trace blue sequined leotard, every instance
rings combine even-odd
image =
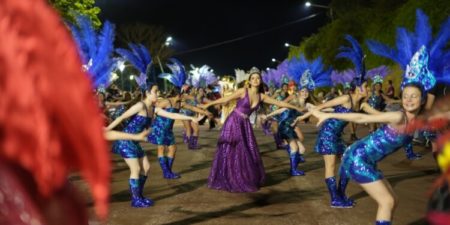
[[[144,152],[142,148],[137,141],[124,140],[120,140],[113,143],[112,150],[115,154],[120,154],[124,158],[140,158],[144,156]],[[134,134],[142,132],[144,129],[149,127],[151,123],[151,118],[149,116],[148,110],[145,104],[143,103],[145,108],[147,116],[142,116],[137,114],[132,117],[122,132],[130,133]]]
[[[379,111],[383,111],[386,105],[385,104],[384,98],[380,95],[376,95],[373,91],[372,94],[369,98],[368,100],[368,104],[373,108]]]
[[[173,132],[173,130],[174,120],[165,117],[157,116],[152,124],[152,130],[151,134],[149,134],[148,138],[149,142],[150,142],[157,145],[163,145],[167,146],[174,145],[175,143],[175,138]],[[173,107],[169,99],[170,105],[170,107],[165,109],[168,112],[174,113],[178,113],[180,111],[179,108]]]
[[[341,137],[343,130],[348,123],[348,122],[342,120],[332,119],[327,119],[323,124],[320,129],[319,133],[317,137],[315,148],[314,148],[316,152],[322,155],[337,155],[342,154],[345,150],[346,146],[343,141]],[[340,105],[336,106],[334,109],[334,113],[348,113],[353,112],[353,103],[350,96],[351,108],[346,108]]]
[[[195,116],[195,112],[192,111],[187,109],[181,109],[180,112],[185,115],[188,116]],[[198,103],[197,100],[186,99],[185,101],[187,105],[188,104],[193,106],[197,106]]]
[[[364,138],[356,142],[347,148],[342,159],[340,170],[340,175],[354,180],[359,183],[368,183],[383,179],[383,175],[377,168],[377,163],[390,154],[394,152],[412,140],[412,136],[402,133],[389,125],[384,125]]]

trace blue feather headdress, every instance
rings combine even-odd
[[[141,73],[137,76],[134,77],[137,83],[142,90],[148,90],[147,77],[148,71],[152,63],[152,59],[149,50],[145,46],[141,44],[137,44],[129,43],[129,48],[131,51],[127,49],[119,48],[116,51],[121,57],[128,61]]]
[[[405,85],[412,83],[421,84],[424,90],[427,92],[435,86],[436,80],[432,72],[428,68],[428,53],[424,45],[419,50],[419,51],[415,53],[410,62],[406,67],[404,77],[401,86],[403,90]]]
[[[354,79],[356,76],[356,71],[352,69],[350,69],[340,72],[333,70],[331,74],[331,79],[334,85],[336,85],[340,84],[344,86],[344,88],[351,88],[351,83]]]
[[[450,16],[445,20],[436,36],[433,38],[432,33],[432,29],[428,21],[427,15],[421,10],[417,8],[416,13],[416,24],[414,32],[410,31],[402,27],[397,28],[396,43],[396,47],[392,48],[382,43],[372,40],[368,40],[367,44],[369,48],[374,54],[391,59],[396,62],[405,70],[412,57],[415,52],[419,51],[422,46],[425,46],[429,51],[429,62],[428,67],[436,76],[436,81],[450,83],[450,70],[448,70],[448,63],[450,60],[450,51],[444,48],[450,39]]]
[[[383,80],[388,74],[390,72],[388,67],[383,65],[372,69],[368,71],[367,72],[367,78],[370,78],[373,82],[373,84],[379,83],[383,83]]]
[[[205,65],[199,68],[197,68],[192,65],[191,66],[192,70],[188,72],[190,73],[188,80],[189,85],[190,85],[197,88],[205,88],[209,85],[214,83],[218,81],[217,77],[209,66]]]
[[[356,73],[356,77],[354,78],[353,83],[357,86],[361,86],[366,80],[365,57],[365,56],[361,47],[357,40],[356,40],[350,35],[345,35],[345,39],[351,44],[351,47],[347,47],[343,46],[339,47],[339,52],[336,57],[337,58],[345,58],[350,60],[353,64],[355,68]]]
[[[187,78],[184,65],[178,60],[174,58],[170,58],[169,60],[172,64],[166,64],[169,69],[170,69],[172,73],[164,73],[159,75],[159,78],[165,79],[167,80],[175,86],[179,88],[181,88],[185,83]]]
[[[299,84],[299,89],[307,88],[308,90],[312,90],[319,87],[329,86],[333,85],[330,76],[332,69],[326,69],[322,61],[321,56],[311,62],[306,59],[303,54],[299,56],[301,57],[291,59],[288,64],[288,74],[290,78]]]
[[[284,83],[288,83],[289,81],[289,77],[287,76],[288,72],[288,60],[284,60],[283,62],[278,65],[276,69],[270,69],[266,72],[264,71],[262,72],[262,76],[263,82],[272,88],[277,88],[275,89],[281,88],[282,84]]]
[[[111,74],[115,68],[117,62],[112,56],[114,49],[113,45],[115,33],[115,28],[113,24],[107,21],[103,25],[101,30],[98,34],[94,28],[92,23],[88,17],[79,15],[76,18],[77,24],[67,24],[72,32],[72,35],[77,45],[81,59],[83,63],[83,68],[90,75],[94,85],[94,88],[99,89],[104,89],[109,86]]]

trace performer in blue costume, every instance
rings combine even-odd
[[[435,79],[432,73],[427,69],[428,61],[428,55],[425,47],[422,47],[414,56],[411,61],[405,72],[405,76],[402,83],[402,104],[403,110],[396,112],[387,112],[383,113],[371,108],[368,110],[372,115],[353,113],[342,114],[334,113],[323,113],[314,109],[313,113],[319,120],[318,124],[330,119],[336,119],[360,123],[386,123],[382,127],[348,147],[343,156],[340,171],[341,177],[350,178],[360,184],[365,191],[373,198],[375,199],[378,205],[376,220],[376,225],[390,225],[394,209],[397,202],[392,188],[388,182],[377,168],[377,163],[390,154],[410,142],[412,136],[404,132],[405,125],[418,116],[425,104],[426,97],[426,92],[433,87],[435,83]]]
[[[137,141],[125,140],[120,140],[113,144],[113,152],[122,156],[130,169],[130,177],[129,181],[131,196],[131,207],[148,207],[153,205],[153,201],[142,196],[143,188],[147,178],[150,165],[146,156],[142,148]],[[159,108],[153,108],[157,98],[156,95],[158,88],[155,84],[146,93],[146,97],[143,101],[139,102],[134,105],[110,124],[106,129],[107,131],[111,130],[127,118],[131,118],[123,131],[127,133],[139,133],[150,126],[151,119],[155,114],[169,118],[196,121],[196,119],[179,114],[175,114],[167,112]]]
[[[331,69],[324,68],[320,57],[310,62],[302,55],[298,58],[295,58],[290,61],[288,67],[292,79],[299,81],[299,89],[305,91],[311,91],[318,87],[329,86],[331,85],[331,78],[330,80]],[[298,162],[304,162],[304,158],[300,155],[306,150],[295,130],[295,125],[292,124],[301,113],[295,110],[283,108],[268,115],[270,117],[281,113],[278,131],[278,135],[283,139],[288,141],[287,151],[289,155],[291,168],[290,171],[291,176],[297,176],[304,175],[304,172],[297,170]],[[299,97],[295,93],[286,99],[291,104],[305,109],[305,104],[302,105]]]
[[[326,121],[321,127],[318,135],[315,147],[315,151],[323,156],[325,164],[325,180],[331,199],[330,207],[337,208],[352,208],[354,204],[353,200],[349,199],[345,196],[345,190],[349,179],[341,177],[338,186],[335,176],[336,161],[337,155],[343,154],[346,147],[341,137],[342,132],[348,122],[336,119],[331,119]],[[358,42],[349,35],[345,37],[352,45],[352,47],[340,47],[341,51],[337,56],[351,59],[355,67],[357,75],[352,82],[352,88],[354,91],[350,94],[340,96],[320,105],[316,106],[316,110],[322,110],[328,108],[334,108],[334,112],[342,114],[350,113],[359,108],[359,102],[367,96],[365,77],[365,71],[363,59],[364,57],[362,50]],[[306,113],[306,114],[297,118],[299,121],[309,117],[312,113]]]
[[[403,27],[397,27],[396,43],[400,43],[393,48],[383,43],[372,40],[367,40],[367,45],[374,54],[393,60],[395,62],[405,71],[408,64],[412,56],[421,46],[425,46],[429,51],[429,70],[434,73],[438,84],[445,81],[448,74],[448,55],[450,54],[448,48],[446,48],[447,44],[450,39],[450,30],[447,28],[450,26],[449,17],[443,22],[438,31],[433,32],[428,17],[421,9],[416,9],[416,23],[415,30],[409,30]],[[412,144],[408,144],[408,146],[405,150],[408,158],[413,160],[421,157],[420,155],[412,151]],[[434,99],[431,89],[427,94],[427,103],[426,110],[430,110]],[[437,151],[435,142],[430,139],[432,146],[432,151],[435,152]]]
[[[174,120],[166,117],[157,116],[152,124],[152,131],[147,140],[151,143],[158,145],[157,152],[158,156],[158,160],[160,165],[165,179],[176,179],[180,178],[180,175],[172,172],[172,167],[175,159],[176,147],[175,136],[174,138],[173,130]],[[210,115],[210,113],[206,111],[196,107],[189,105],[182,101],[182,95],[178,89],[174,88],[169,94],[167,99],[165,99],[157,103],[157,107],[162,108],[167,111],[173,113],[178,113],[181,108],[186,109],[202,114],[206,115]],[[167,147],[168,150],[167,155],[164,155],[164,151]]]
[[[148,141],[154,144],[158,145],[157,151],[158,159],[160,165],[165,179],[176,179],[180,178],[179,174],[172,172],[172,168],[175,157],[176,150],[175,139],[173,132],[174,119],[157,116],[152,125],[152,132],[148,137]],[[208,112],[199,108],[189,105],[182,101],[183,93],[180,89],[184,84],[186,79],[183,65],[179,64],[177,70],[172,70],[172,74],[162,74],[161,77],[166,79],[174,85],[174,87],[167,96],[168,98],[158,102],[156,107],[162,108],[171,113],[178,113],[181,108],[201,114],[209,114]],[[166,147],[168,150],[167,156],[163,155]],[[178,61],[172,61],[176,64]]]

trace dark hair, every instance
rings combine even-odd
[[[392,80],[388,80],[388,83],[391,84],[392,84]]]
[[[249,83],[251,78],[252,76],[252,75],[256,74],[259,75],[260,80],[260,84],[258,88],[258,93],[265,93],[264,89],[264,85],[265,85],[262,79],[262,77],[260,73],[254,72],[255,73],[251,73],[248,78]]]
[[[177,96],[181,94],[180,88],[176,87],[172,87],[172,89],[167,93],[165,97],[167,98],[171,98]]]
[[[402,98],[403,90],[407,87],[414,87],[420,90],[421,94],[421,99],[422,103],[420,104],[425,104],[427,99],[427,93],[424,89],[422,84],[418,83],[408,83],[403,86],[401,90],[400,95]]]

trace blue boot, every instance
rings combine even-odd
[[[290,145],[289,144],[284,147],[286,150],[289,156],[291,153]]]
[[[198,146],[198,137],[196,136],[191,136],[189,141],[188,148],[189,149],[194,150],[199,149],[202,147]]]
[[[129,183],[131,196],[131,206],[134,207],[139,208],[143,208],[150,207],[153,203],[151,204],[146,202],[141,196],[140,191],[141,191],[140,188],[139,179],[129,179]]]
[[[145,183],[147,179],[147,176],[141,175],[139,177],[139,187],[140,197],[147,203],[151,205],[155,204],[154,203],[153,200],[152,200],[148,198],[143,197],[143,190]]]
[[[383,220],[384,221],[376,221],[375,225],[391,225],[391,221],[387,221]]]
[[[290,172],[291,176],[303,176],[306,174],[303,171],[299,170],[297,170],[297,167],[299,163],[299,155],[298,151],[296,152],[291,152],[290,157],[290,167],[291,165]]]
[[[350,199],[346,196],[345,191],[346,193],[346,189],[349,179],[342,176],[340,176],[338,188],[338,192],[342,200],[348,203],[349,204],[355,205],[355,203],[353,199]]]
[[[169,171],[172,175],[172,179],[177,179],[181,177],[178,173],[176,173],[172,172],[172,167],[174,159],[175,158],[167,157],[166,156],[167,162],[167,163]]]
[[[300,154],[298,154],[299,159],[299,163],[305,163],[305,160],[303,154],[298,153]]]
[[[339,193],[338,193],[336,181],[335,177],[331,177],[326,179],[325,180],[326,183],[330,194],[331,200],[330,206],[333,208],[353,208],[353,203],[348,202],[342,199]]]
[[[173,179],[172,173],[170,172],[167,161],[166,157],[162,156],[164,157],[158,157],[159,163],[163,173],[163,177],[166,179]]]
[[[411,140],[405,147],[404,145],[404,148],[406,155],[409,160],[418,160],[422,158],[422,156],[420,154],[416,153],[414,153],[413,149],[413,145]]]
[[[185,134],[187,133],[183,132],[183,142],[187,144],[189,140],[189,137]]]

